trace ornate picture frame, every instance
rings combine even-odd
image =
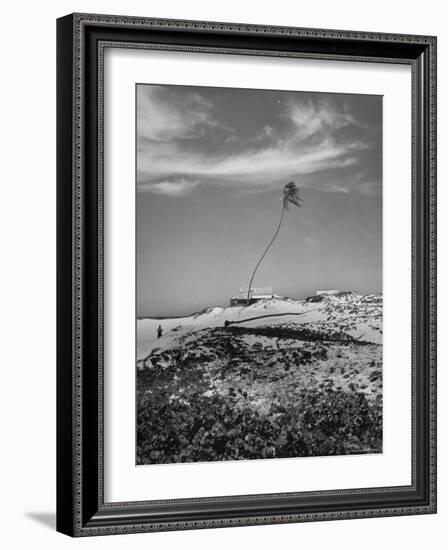
[[[72,14],[57,20],[57,285],[58,301],[57,342],[57,530],[71,536],[83,536],[343,519],[436,513],[436,37],[298,28],[86,14]],[[106,502],[104,494],[104,373],[104,240],[105,236],[104,181],[104,51],[111,47],[132,50],[144,49],[282,58],[389,64],[410,65],[412,76],[412,110],[409,114],[412,127],[412,282],[412,355],[409,359],[412,378],[412,414],[411,485],[373,487],[194,497],[159,500],[149,493],[144,501]]]

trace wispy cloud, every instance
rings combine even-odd
[[[351,114],[338,110],[328,101],[316,101],[308,100],[307,102],[299,103],[292,101],[289,102],[286,114],[295,125],[295,138],[306,139],[314,135],[323,131],[331,133],[338,129],[349,126],[360,126]]]
[[[200,182],[196,180],[190,180],[182,178],[180,179],[174,179],[167,181],[160,181],[156,183],[152,182],[140,185],[140,190],[145,191],[149,191],[153,193],[171,196],[183,196],[188,194],[193,188],[197,186]]]
[[[172,145],[166,148],[157,147],[138,158],[138,169],[142,180],[145,176],[149,178],[144,185],[149,191],[151,180],[155,185],[161,180],[166,181],[171,176],[176,180],[193,178],[195,182],[202,180],[212,183],[234,185],[245,183],[249,187],[273,187],[281,179],[308,174],[325,169],[350,166],[357,163],[356,157],[347,154],[363,148],[363,144],[357,142],[347,145],[339,145],[329,139],[320,143],[318,147],[292,148],[289,143],[281,146],[247,150],[234,154],[229,154],[221,157],[205,155],[199,152],[185,152]]]
[[[207,129],[218,126],[219,122],[214,119],[210,102],[197,93],[191,92],[179,97],[176,105],[163,99],[163,87],[139,86],[137,90],[137,129],[139,140],[147,140],[159,142],[168,142],[172,140],[194,139],[203,136]]]
[[[305,102],[289,101],[277,115],[277,124],[260,122],[261,129],[251,137],[240,137],[237,131],[231,131],[226,120],[221,119],[215,111],[213,103],[196,91],[187,90],[182,94],[176,93],[176,101],[162,93],[165,88],[144,86],[138,89],[138,147],[137,170],[139,190],[172,196],[184,196],[203,183],[230,186],[241,192],[253,193],[276,188],[284,180],[296,178],[299,184],[306,187],[309,175],[331,170],[355,167],[360,163],[360,153],[369,147],[366,141],[359,138],[342,139],[336,134],[339,129],[350,127],[362,127],[351,114],[344,112],[335,104],[309,100]],[[375,193],[375,184],[352,179],[343,184],[334,184],[327,178],[321,182],[313,177],[313,187],[328,191],[346,193],[360,185],[359,192],[367,194]],[[216,139],[216,135],[224,129],[226,133],[214,148],[207,147],[209,140]]]

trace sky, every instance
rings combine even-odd
[[[382,96],[142,84],[138,84],[136,91],[136,167],[137,317],[181,316],[217,305],[228,305],[230,297],[248,285],[254,267],[275,231],[281,215],[283,186],[293,180],[304,202],[301,208],[292,205],[286,214],[278,237],[257,271],[253,287],[271,286],[276,294],[293,298],[304,298],[323,288],[372,292],[382,291]]]

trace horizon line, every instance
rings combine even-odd
[[[249,307],[251,304],[248,306],[241,306],[219,305],[216,304],[211,306],[207,306],[201,309],[188,313],[177,315],[170,315],[164,316],[160,315],[152,316],[148,315],[140,316],[136,315],[136,320],[141,320],[150,319],[155,320],[174,319],[186,317],[190,317],[194,315],[199,314],[206,311],[206,310],[216,308],[216,307],[220,308],[225,309],[233,307]],[[258,301],[277,300],[283,300],[304,301],[309,298],[316,297],[316,294],[312,294],[307,296],[303,298],[280,297],[275,297],[264,299]],[[344,293],[352,293],[366,296],[367,295],[379,294],[383,294],[383,290],[379,290],[368,292],[362,292],[351,290],[341,290],[337,293],[341,294]]]

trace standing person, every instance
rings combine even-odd
[[[159,325],[157,329],[157,337],[158,339],[161,338],[162,334],[163,334],[163,330],[160,324]]]

